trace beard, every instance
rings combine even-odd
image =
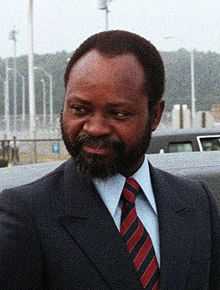
[[[74,160],[77,172],[92,178],[96,178],[105,179],[119,173],[125,176],[129,176],[133,173],[133,169],[139,161],[144,155],[149,145],[151,137],[151,125],[149,122],[146,126],[142,137],[133,147],[127,148],[128,147],[123,141],[107,136],[92,136],[84,132],[79,133],[74,139],[65,132],[65,126],[63,122],[62,113],[61,115],[60,121],[61,125],[61,131],[64,143],[68,152]],[[91,146],[97,148],[103,148],[108,150],[111,154],[106,155],[102,155],[91,153],[85,152],[83,149],[84,146]]]

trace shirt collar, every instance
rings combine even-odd
[[[119,174],[111,177],[105,180],[97,179],[93,180],[99,194],[112,216],[114,216],[120,200],[121,195],[125,182],[126,178]],[[135,173],[132,177],[134,177],[140,185],[142,189],[147,200],[155,213],[157,214],[156,204],[151,182],[149,166],[148,161],[146,155],[144,161],[139,169]]]

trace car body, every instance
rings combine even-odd
[[[164,130],[166,129],[156,131],[153,133],[150,145],[147,152],[150,153],[167,153],[182,152],[186,152],[201,151],[199,152],[208,151],[220,151],[220,127],[218,128],[213,128],[209,129],[205,128],[195,129],[188,129]]]
[[[207,184],[211,191],[213,191],[220,200],[220,151],[211,152],[201,152],[181,153],[159,154],[150,154],[146,156],[152,164],[157,167],[167,171],[174,174],[183,176],[186,178],[203,180]],[[12,187],[31,182],[43,176],[48,173],[54,169],[62,163],[60,160],[56,162],[42,163],[36,164],[24,165],[20,165],[12,167],[0,168],[0,191],[6,188]]]

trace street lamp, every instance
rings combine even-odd
[[[21,74],[17,69],[16,71],[17,75],[21,78],[22,82],[22,121],[25,121],[25,78],[23,74]],[[12,71],[12,68],[7,67],[7,72]],[[7,75],[7,81],[8,79],[8,73]],[[16,101],[16,105],[17,107],[17,103]],[[17,109],[16,107],[16,111],[17,113]],[[16,128],[14,125],[14,129]],[[15,120],[15,117],[14,118]]]
[[[46,84],[44,79],[43,78],[39,81],[41,81],[42,87],[42,98],[43,100],[42,99],[43,103],[43,125],[45,129],[46,125]]]
[[[195,73],[194,66],[195,68],[194,53],[194,49],[191,49],[190,56],[190,63],[191,79],[191,111],[192,127],[195,127],[196,119],[196,109],[195,104],[196,100],[195,95]]]
[[[50,124],[52,128],[53,122],[53,78],[52,74],[48,73],[45,69],[41,67],[36,67],[35,65],[34,69],[37,70],[41,71],[48,77],[49,81],[49,108],[50,120]]]
[[[6,126],[5,135],[7,136],[10,132],[10,128],[9,111],[9,85],[8,68],[8,60],[6,57],[5,64],[5,118]]]
[[[25,120],[25,115],[26,117],[25,110],[25,101],[26,103],[25,96],[25,79],[24,75],[17,71],[18,76],[21,78],[22,82],[22,119],[23,123]]]
[[[28,61],[29,91],[29,122],[30,138],[34,139],[35,135],[36,124],[35,117],[35,97],[34,76],[34,64],[33,43],[33,0],[29,0],[28,5],[28,42],[29,46],[28,51]]]
[[[17,110],[17,68],[16,55],[17,37],[16,38],[17,32],[15,28],[14,29],[10,31],[9,38],[10,41],[11,39],[14,43],[14,53],[13,70],[13,88],[14,100],[13,111],[14,119],[14,123],[13,127],[15,133],[16,132],[16,128]]]
[[[3,88],[5,84],[5,81],[1,74],[0,75],[0,81],[4,82],[3,83]]]
[[[4,110],[5,128],[5,136],[10,135],[10,127],[9,110],[9,83],[8,72],[10,69],[8,67],[8,60],[6,57],[5,62],[5,79],[1,76],[0,75],[0,80],[2,80],[4,84]]]
[[[1,74],[0,75],[0,80],[3,84],[3,88],[4,102],[4,106],[5,104],[5,83],[6,83],[4,78],[3,78]],[[6,117],[5,120],[6,122]],[[5,114],[5,111],[4,112]]]
[[[105,10],[105,30],[107,31],[109,28],[109,15],[110,11],[108,7],[108,3],[112,1],[110,0],[98,0],[98,9],[103,10]]]
[[[194,50],[193,47],[190,51],[190,67],[191,91],[191,126],[194,127],[195,127],[196,121],[196,106],[195,89],[195,71],[194,69],[195,65],[194,54]],[[171,39],[178,39],[172,36],[167,36],[163,38],[168,40]]]

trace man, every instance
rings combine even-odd
[[[153,167],[147,160],[145,153],[150,140],[151,132],[156,129],[160,121],[164,105],[162,98],[164,87],[164,67],[159,53],[152,44],[138,35],[124,31],[109,31],[90,36],[74,53],[65,71],[65,94],[63,111],[61,115],[61,126],[64,142],[72,158],[47,176],[31,184],[5,191],[0,196],[0,289],[57,289],[98,290],[110,289],[193,290],[220,290],[220,213],[214,198],[203,184],[176,177]]]

